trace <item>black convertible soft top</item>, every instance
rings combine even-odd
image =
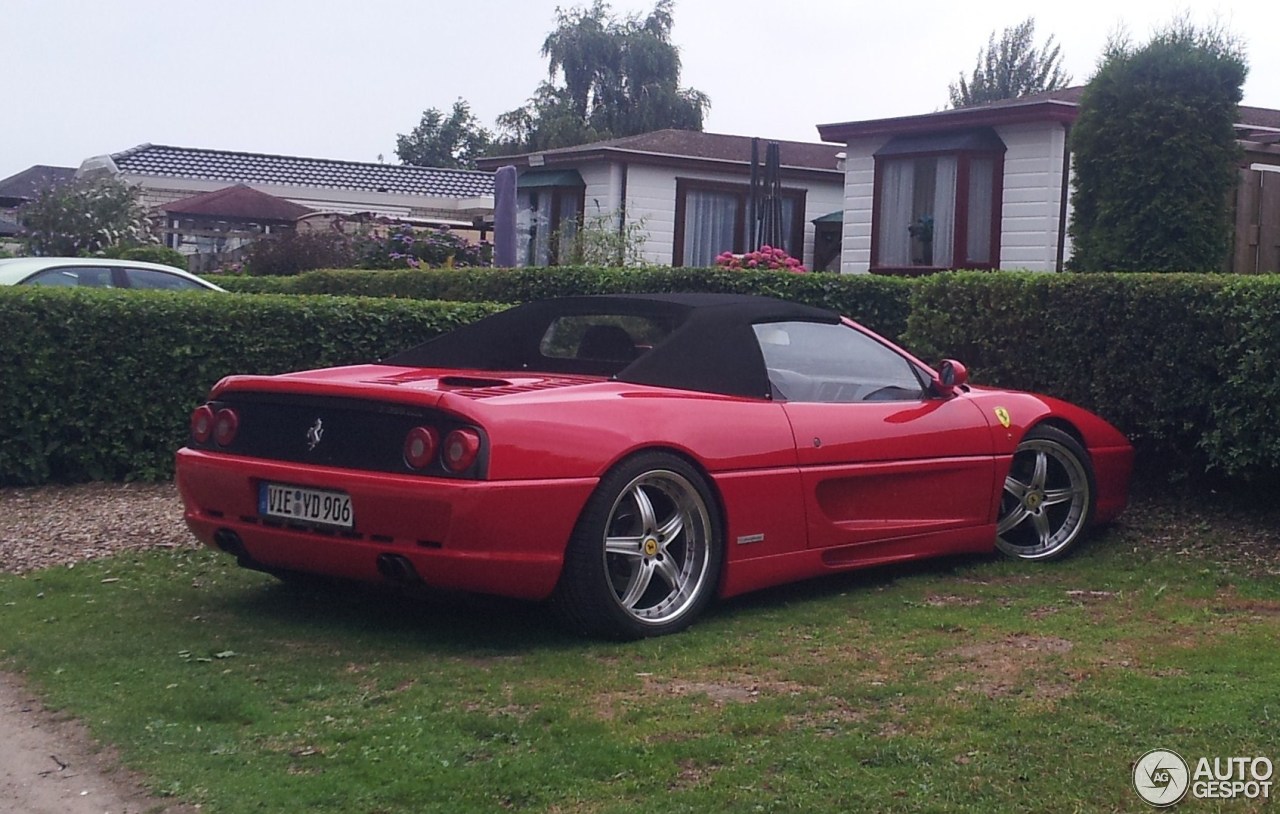
[[[475,322],[381,361],[389,365],[496,371],[526,371],[607,375],[624,382],[767,399],[772,390],[753,324],[786,321],[837,323],[840,317],[832,311],[771,298],[732,294],[687,293],[683,294],[636,294],[577,296],[545,300],[523,304]],[[668,334],[630,360],[608,360],[544,355],[544,341],[550,327],[566,317],[639,318],[660,321],[671,328]]]

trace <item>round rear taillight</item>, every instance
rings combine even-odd
[[[207,405],[203,405],[192,412],[190,424],[191,433],[195,441],[200,444],[204,444],[208,442],[212,434],[215,421],[213,409]]]
[[[216,413],[213,434],[215,442],[220,446],[229,446],[235,438],[238,430],[238,414],[230,408],[223,408]]]
[[[406,437],[403,450],[405,462],[413,469],[422,469],[430,465],[436,453],[438,445],[438,433],[432,428],[418,426],[410,430]]]
[[[442,460],[446,469],[454,473],[460,473],[470,468],[475,461],[480,449],[480,436],[474,429],[462,428],[450,432],[444,441],[443,447]]]

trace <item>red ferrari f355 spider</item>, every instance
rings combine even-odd
[[[708,294],[578,296],[528,303],[480,320],[380,362],[272,376],[233,376],[222,380],[192,416],[190,442],[177,453],[177,475],[188,525],[204,543],[235,555],[241,565],[285,577],[302,574],[455,589],[551,602],[573,628],[620,639],[669,633],[686,628],[713,599],[832,572],[930,556],[993,550],[1032,561],[1063,555],[1093,523],[1111,521],[1126,505],[1133,450],[1121,433],[1091,412],[1045,396],[969,386],[963,366],[948,360],[936,370],[848,319],[826,310],[767,298]]]

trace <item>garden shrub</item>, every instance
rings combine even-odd
[[[186,270],[188,266],[187,257],[177,250],[157,244],[127,246],[121,245],[109,247],[103,251],[103,256],[110,258],[116,258],[126,260],[163,264]]]
[[[1271,275],[1264,277],[1228,277],[1221,290],[1222,333],[1216,340],[1222,383],[1211,401],[1211,418],[1202,437],[1201,446],[1213,467],[1229,475],[1264,473],[1280,474],[1280,425],[1276,415],[1280,407],[1280,275]]]
[[[0,287],[0,382],[0,485],[166,477],[172,472],[172,453],[185,440],[188,415],[218,379],[232,373],[271,373],[374,360],[496,310],[495,305],[317,297],[194,295],[190,293]]]
[[[1235,130],[1248,65],[1240,41],[1216,27],[1198,30],[1183,17],[1155,33],[1147,45],[1136,47],[1123,38],[1113,38],[1080,100],[1079,115],[1069,134],[1073,161],[1072,268],[1085,271],[1218,271],[1224,266],[1232,232],[1229,195],[1236,183],[1241,154]]]
[[[256,276],[274,276],[295,275],[306,270],[347,266],[353,263],[355,256],[349,239],[338,231],[301,232],[289,230],[260,237],[249,246],[246,253],[246,266],[249,273]]]
[[[950,356],[965,362],[975,383],[1031,390],[1073,401],[1111,420],[1135,442],[1142,466],[1176,478],[1211,473],[1255,481],[1280,475],[1280,425],[1274,417],[1280,393],[1280,276],[1246,277],[1194,274],[1131,274],[952,273],[917,279],[685,269],[610,270],[591,268],[356,272],[327,270],[294,278],[227,278],[238,291],[260,286],[291,295],[194,296],[178,293],[0,287],[0,416],[0,485],[95,479],[150,478],[168,475],[190,411],[217,379],[229,373],[268,373],[371,360],[506,306],[483,298],[509,303],[575,293],[702,291],[754,293],[807,302],[852,315],[931,362]],[[360,296],[295,296],[299,292],[341,292]]]
[[[960,273],[921,278],[915,290],[906,342],[932,360],[947,355],[965,361],[975,382],[1054,395],[1095,411],[1118,426],[1131,439],[1148,464],[1176,476],[1193,476],[1209,471],[1251,478],[1280,471],[1280,430],[1272,419],[1280,388],[1272,373],[1280,363],[1280,330],[1273,319],[1280,301],[1280,277],[1254,278],[1193,274],[1054,275],[1031,273]]]
[[[492,260],[492,245],[486,241],[476,245],[447,228],[416,229],[405,224],[387,229],[383,234],[374,233],[358,235],[350,241],[356,267],[367,269],[442,268],[474,267],[488,265]],[[341,264],[331,263],[324,267],[335,267]]]

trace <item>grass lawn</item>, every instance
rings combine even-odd
[[[318,591],[278,583],[210,552],[155,552],[17,576],[0,574],[0,668],[21,671],[51,706],[79,716],[163,794],[178,796],[213,812],[599,812],[1150,811],[1130,786],[1131,765],[1148,750],[1166,747],[1188,758],[1265,755],[1280,763],[1280,564],[1274,510],[1243,520],[1230,511],[1194,511],[1173,500],[1141,498],[1122,523],[1095,537],[1063,562],[1026,565],[992,557],[941,561],[827,578],[722,603],[686,634],[625,645],[585,641],[563,635],[537,606],[486,599],[411,600],[363,591]],[[1186,810],[1245,812],[1268,809],[1263,800],[1186,800]]]

